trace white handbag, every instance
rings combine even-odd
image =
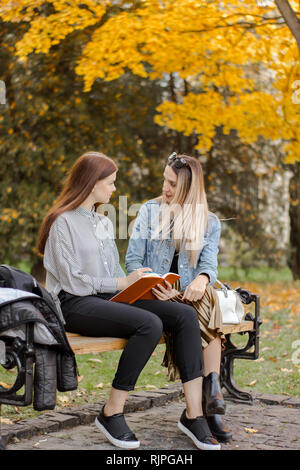
[[[223,324],[240,324],[244,316],[244,308],[242,302],[238,293],[234,290],[229,289],[223,284],[219,280],[215,281],[220,285],[221,289],[215,289],[218,296],[220,308],[222,314],[222,318]]]

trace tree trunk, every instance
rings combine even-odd
[[[287,0],[275,0],[275,2],[288,27],[295,38],[298,46],[299,54],[300,52],[300,22],[296,14],[290,5],[289,1]]]
[[[290,207],[289,211],[290,219],[290,238],[291,250],[289,262],[289,266],[291,269],[295,280],[300,279],[300,162],[296,162],[291,168],[293,175],[290,181]]]

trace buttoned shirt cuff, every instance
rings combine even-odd
[[[113,293],[117,291],[117,278],[103,278],[99,279],[99,284],[97,287],[97,293]]]
[[[134,271],[143,267],[144,266],[140,263],[126,263],[126,260],[125,262],[125,268],[128,274],[129,274]]]

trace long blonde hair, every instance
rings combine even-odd
[[[200,163],[196,158],[185,155],[177,155],[176,159],[168,164],[177,175],[177,183],[174,197],[170,204],[163,203],[162,195],[158,199],[161,203],[157,224],[152,238],[158,238],[159,236],[163,239],[172,238],[176,251],[187,251],[189,255],[190,265],[196,267],[198,260],[199,251],[203,246],[203,241],[208,221],[208,208],[203,175],[202,167]],[[182,159],[187,163],[179,168],[178,168],[175,161]]]

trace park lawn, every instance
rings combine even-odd
[[[279,282],[270,284],[258,285],[251,283],[231,283],[236,286],[240,285],[246,287],[251,291],[259,294],[261,299],[261,318],[263,323],[260,329],[260,352],[258,360],[252,361],[239,360],[235,361],[235,380],[237,385],[242,388],[253,392],[279,394],[300,397],[300,281],[295,282]],[[241,335],[238,341],[242,342]]]
[[[285,281],[256,283],[251,281],[242,281],[238,282],[230,281],[231,287],[241,286],[261,296],[261,317],[263,321],[260,331],[260,352],[259,359],[255,361],[235,360],[235,383],[244,390],[260,393],[276,394],[300,397],[300,388],[299,384],[300,372],[300,282]],[[105,399],[108,395],[121,351],[115,351],[94,355],[87,355],[77,356],[77,361],[79,372],[79,385],[77,390],[64,393],[57,392],[57,402],[56,411],[62,408],[73,407],[86,403],[95,403]],[[165,368],[161,366],[164,355],[165,345],[159,345],[156,349],[139,378],[135,391],[153,390],[172,384],[168,380]],[[33,410],[31,406],[24,408],[2,405],[2,417],[11,421],[37,416],[42,413]],[[0,369],[0,384],[13,384],[14,373]],[[247,335],[234,335],[237,344],[241,345],[246,341]]]

